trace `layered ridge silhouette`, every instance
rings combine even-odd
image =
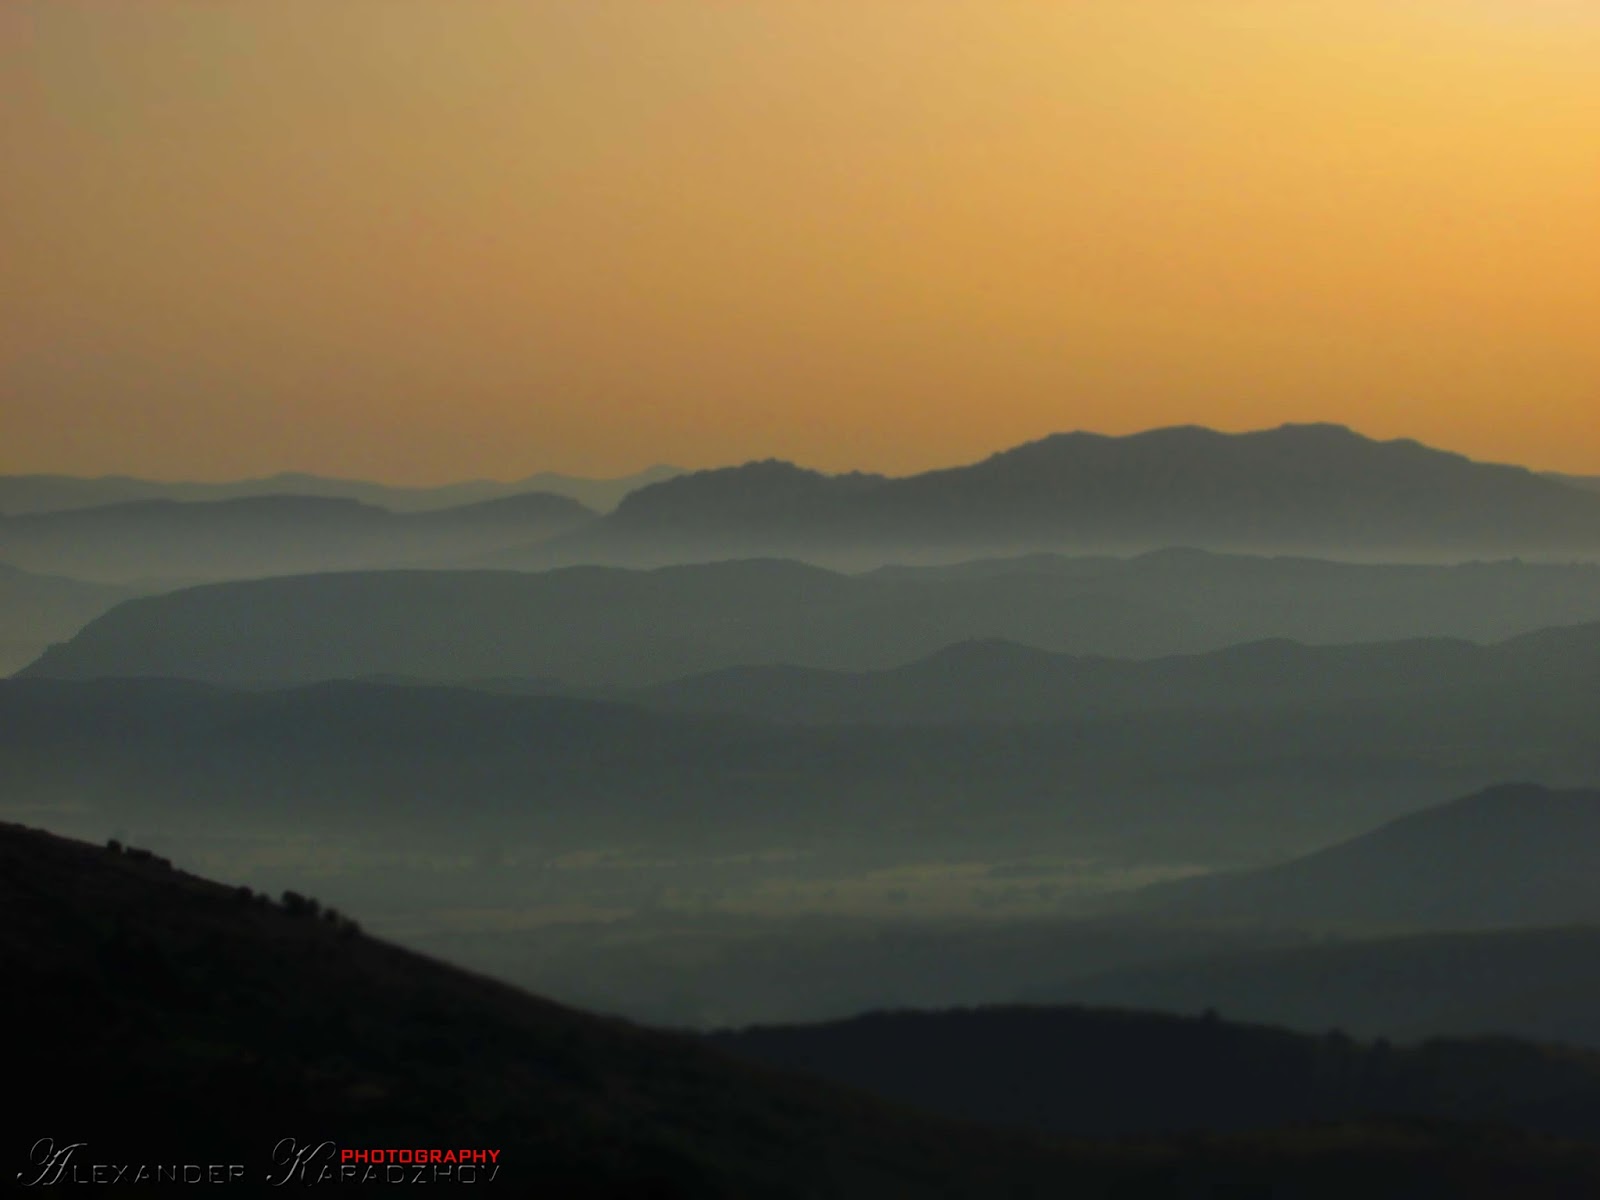
[[[844,575],[792,562],[756,560],[642,571],[591,567],[544,572],[350,573],[204,586],[122,605],[42,657],[28,674],[57,677],[156,675],[238,683],[280,683],[379,676],[459,681],[517,677],[601,688],[635,687],[724,668],[781,665],[854,671],[901,666],[963,641],[998,639],[1060,652],[1139,658],[1201,652],[1270,637],[1320,643],[1451,637],[1490,642],[1550,626],[1600,621],[1600,567],[1489,563],[1454,566],[1374,566],[1166,551],[1130,559],[1041,557]]]
[[[645,702],[674,710],[736,713],[812,723],[931,723],[1056,721],[1097,715],[1268,708],[1274,706],[1331,710],[1347,705],[1432,703],[1441,707],[1502,702],[1510,695],[1566,696],[1575,704],[1600,702],[1600,623],[1533,633],[1490,646],[1445,639],[1314,647],[1286,640],[1255,642],[1209,653],[1137,661],[1057,655],[1006,642],[966,642],[904,667],[873,673],[830,672],[787,667],[733,669],[658,685],[640,693]]]
[[[88,583],[66,577],[36,574],[0,564],[0,675],[8,675],[36,659],[50,644],[67,640],[91,620],[139,592],[127,586]]]
[[[473,480],[430,487],[409,487],[291,472],[260,478],[217,483],[167,482],[123,476],[84,477],[46,474],[0,476],[0,513],[15,515],[101,507],[135,501],[164,500],[196,502],[272,496],[298,496],[349,499],[398,512],[425,511],[472,504],[531,492],[563,495],[597,511],[609,511],[631,490],[681,474],[682,469],[661,464],[626,477],[594,478],[545,471],[514,481]]]
[[[1035,549],[1129,552],[1178,545],[1231,551],[1313,553],[1342,557],[1398,556],[1434,560],[1498,553],[1593,554],[1600,549],[1600,501],[1587,491],[1518,467],[1476,462],[1408,440],[1379,442],[1334,425],[1290,425],[1236,436],[1197,427],[1166,428],[1119,438],[1078,432],[1054,435],[964,466],[895,479],[865,474],[829,476],[775,460],[689,474],[633,492],[603,522],[501,562],[533,566],[564,561],[666,561],[756,553],[854,561],[885,555],[957,555]]]
[[[425,512],[399,514],[353,499],[278,495],[211,501],[143,500],[101,507],[0,517],[0,559],[22,568],[100,581],[183,580],[230,578],[317,570],[404,565],[446,565],[473,554],[569,530],[593,520],[594,513],[568,497],[539,493],[527,493]]]

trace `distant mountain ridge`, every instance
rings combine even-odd
[[[1528,634],[1490,646],[1440,638],[1316,647],[1284,639],[1251,642],[1213,652],[1140,661],[1060,655],[1001,640],[964,641],[903,667],[863,674],[788,667],[736,668],[659,684],[638,694],[644,702],[676,711],[725,712],[816,723],[1049,722],[1092,715],[1283,706],[1324,708],[1355,702],[1464,703],[1475,697],[1524,693],[1569,694],[1600,706],[1600,622]]]
[[[84,477],[46,474],[0,476],[0,514],[13,515],[99,507],[132,501],[161,499],[201,502],[279,495],[351,499],[399,512],[424,511],[476,503],[531,492],[563,495],[599,512],[613,508],[629,491],[681,474],[683,469],[659,464],[625,477],[595,478],[545,471],[514,481],[474,480],[435,486],[404,486],[294,472],[228,482],[168,482],[125,476]]]
[[[1376,441],[1335,425],[1291,425],[1233,435],[1189,425],[1118,437],[1084,433],[1055,434],[968,465],[897,477],[860,473],[828,475],[774,459],[687,474],[664,466],[615,482],[540,475],[514,483],[473,482],[421,490],[295,475],[229,484],[160,484],[136,480],[0,476],[0,562],[103,581],[182,577],[206,579],[405,565],[524,570],[576,565],[652,566],[754,557],[785,557],[846,569],[1054,552],[1125,555],[1178,546],[1236,553],[1286,553],[1346,559],[1451,562],[1485,557],[1600,558],[1600,493],[1521,468],[1477,462],[1406,440]],[[277,506],[285,522],[305,521],[300,537],[325,537],[334,511],[308,505],[339,500],[403,514],[466,510],[537,488],[584,498],[599,519],[538,522],[488,538],[460,537],[428,558],[373,555],[354,542],[309,547],[297,557],[285,550],[298,531],[287,527],[272,536],[281,545],[265,564],[248,560],[241,537],[229,535],[226,550],[207,543],[196,525],[154,529],[145,536],[167,539],[158,561],[142,569],[132,561],[137,542],[126,527],[90,554],[82,542],[93,519],[123,523],[139,515],[155,523],[165,510],[138,505],[179,502],[239,514],[225,506],[277,495],[307,502]]]
[[[307,571],[416,565],[447,566],[466,556],[571,530],[596,518],[594,512],[568,497],[545,493],[521,493],[426,512],[398,513],[348,497],[266,495],[214,500],[142,499],[98,507],[0,517],[0,559],[28,569],[103,582],[173,579],[183,581],[296,573]]]
[[[1486,563],[1457,566],[1371,566],[1167,551],[1130,559],[1029,558],[926,569],[898,568],[853,577],[793,562],[758,560],[639,570],[582,566],[540,573],[450,571],[346,573],[210,585],[118,607],[28,668],[39,676],[165,675],[237,684],[383,676],[450,681],[517,677],[563,681],[572,687],[633,688],[723,669],[785,665],[859,672],[903,666],[962,642],[1000,640],[1062,653],[1128,658],[1200,653],[1265,638],[1327,644],[1392,641],[1428,636],[1497,642],[1541,628],[1600,621],[1600,567]]]
[[[864,475],[829,476],[775,460],[689,474],[635,491],[603,522],[522,555],[525,564],[589,561],[663,562],[754,553],[790,555],[825,562],[924,554],[967,555],[1045,550],[1134,552],[1175,545],[1230,551],[1458,559],[1486,553],[1600,554],[1600,497],[1519,467],[1480,463],[1409,440],[1375,441],[1336,425],[1290,425],[1235,435],[1187,425],[1116,438],[1083,432],[1052,435],[972,464],[899,478]]]

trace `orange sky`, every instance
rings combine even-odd
[[[960,461],[1061,428],[1117,432],[1191,421],[1231,429],[1319,419],[1537,466],[1600,473],[1600,4],[1590,0],[123,0],[5,0],[0,19],[0,469],[216,478],[291,468],[417,482],[552,469],[619,474],[659,460],[697,466],[778,454],[820,467],[903,471]]]

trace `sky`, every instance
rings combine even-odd
[[[822,468],[906,472],[966,461],[1051,432],[1202,424],[1234,430],[1319,420],[1541,468],[1600,474],[1600,4],[1587,0],[224,0],[4,0],[0,19],[0,470],[218,479],[293,469],[416,483],[554,469],[611,476],[663,461],[693,467],[778,456]]]

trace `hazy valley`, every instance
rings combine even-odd
[[[1021,1195],[1071,1173],[1109,1191],[1162,1171],[1311,1181],[1325,1159],[1386,1187],[1399,1160],[1437,1174],[1456,1121],[1494,1125],[1483,1169],[1558,1189],[1593,1167],[1600,1006],[1600,571],[1594,497],[1569,482],[1314,426],[1232,438],[1186,429],[1131,439],[1051,439],[961,470],[900,479],[814,476],[775,464],[646,480],[604,514],[556,491],[488,495],[480,484],[410,493],[313,481],[297,496],[59,480],[0,486],[29,508],[0,520],[0,610],[15,674],[0,682],[0,818],[100,845],[110,838],[259,894],[309,896],[396,942],[561,1003],[680,1032],[651,1034],[459,976],[434,975],[455,1067],[400,1067],[385,1049],[427,1014],[363,992],[394,973],[446,971],[324,922],[282,968],[335,993],[326,1031],[371,1031],[360,1067],[294,1056],[263,1101],[373,1130],[410,1128],[502,1052],[545,1080],[598,1070],[639,1107],[579,1102],[592,1117],[524,1150],[561,1176],[561,1138],[619,1138],[634,1148],[607,1185],[782,1190],[766,1173],[846,1109],[872,1128],[873,1162],[843,1156],[794,1194],[870,1194],[885,1179],[919,1179],[928,1140],[944,1138],[953,1194],[975,1194],[997,1137]],[[200,1069],[171,1041],[194,1020],[230,1047],[205,1088],[258,1061],[250,945],[294,917],[123,855],[12,832],[16,862],[38,851],[59,875],[33,884],[102,915],[88,943],[42,924],[12,935],[13,958],[72,944],[76,971],[141,1030],[146,1059],[178,1090]],[[728,1142],[674,1128],[670,1098],[716,1091],[790,1114]],[[528,1120],[509,1091],[473,1110],[474,1129]],[[1161,1094],[1113,1078],[1140,1057],[1162,1062]],[[337,1074],[341,1090],[315,1100],[300,1070]],[[113,958],[166,963],[112,986]],[[1393,1137],[1371,1123],[1397,1116],[1441,1124]],[[1021,1063],[1071,1087],[1014,1088]],[[550,1126],[561,1089],[529,1083]],[[1048,1139],[1138,1136],[1137,1149]],[[727,1053],[834,1084],[738,1066]],[[66,995],[53,975],[25,1003]]]

